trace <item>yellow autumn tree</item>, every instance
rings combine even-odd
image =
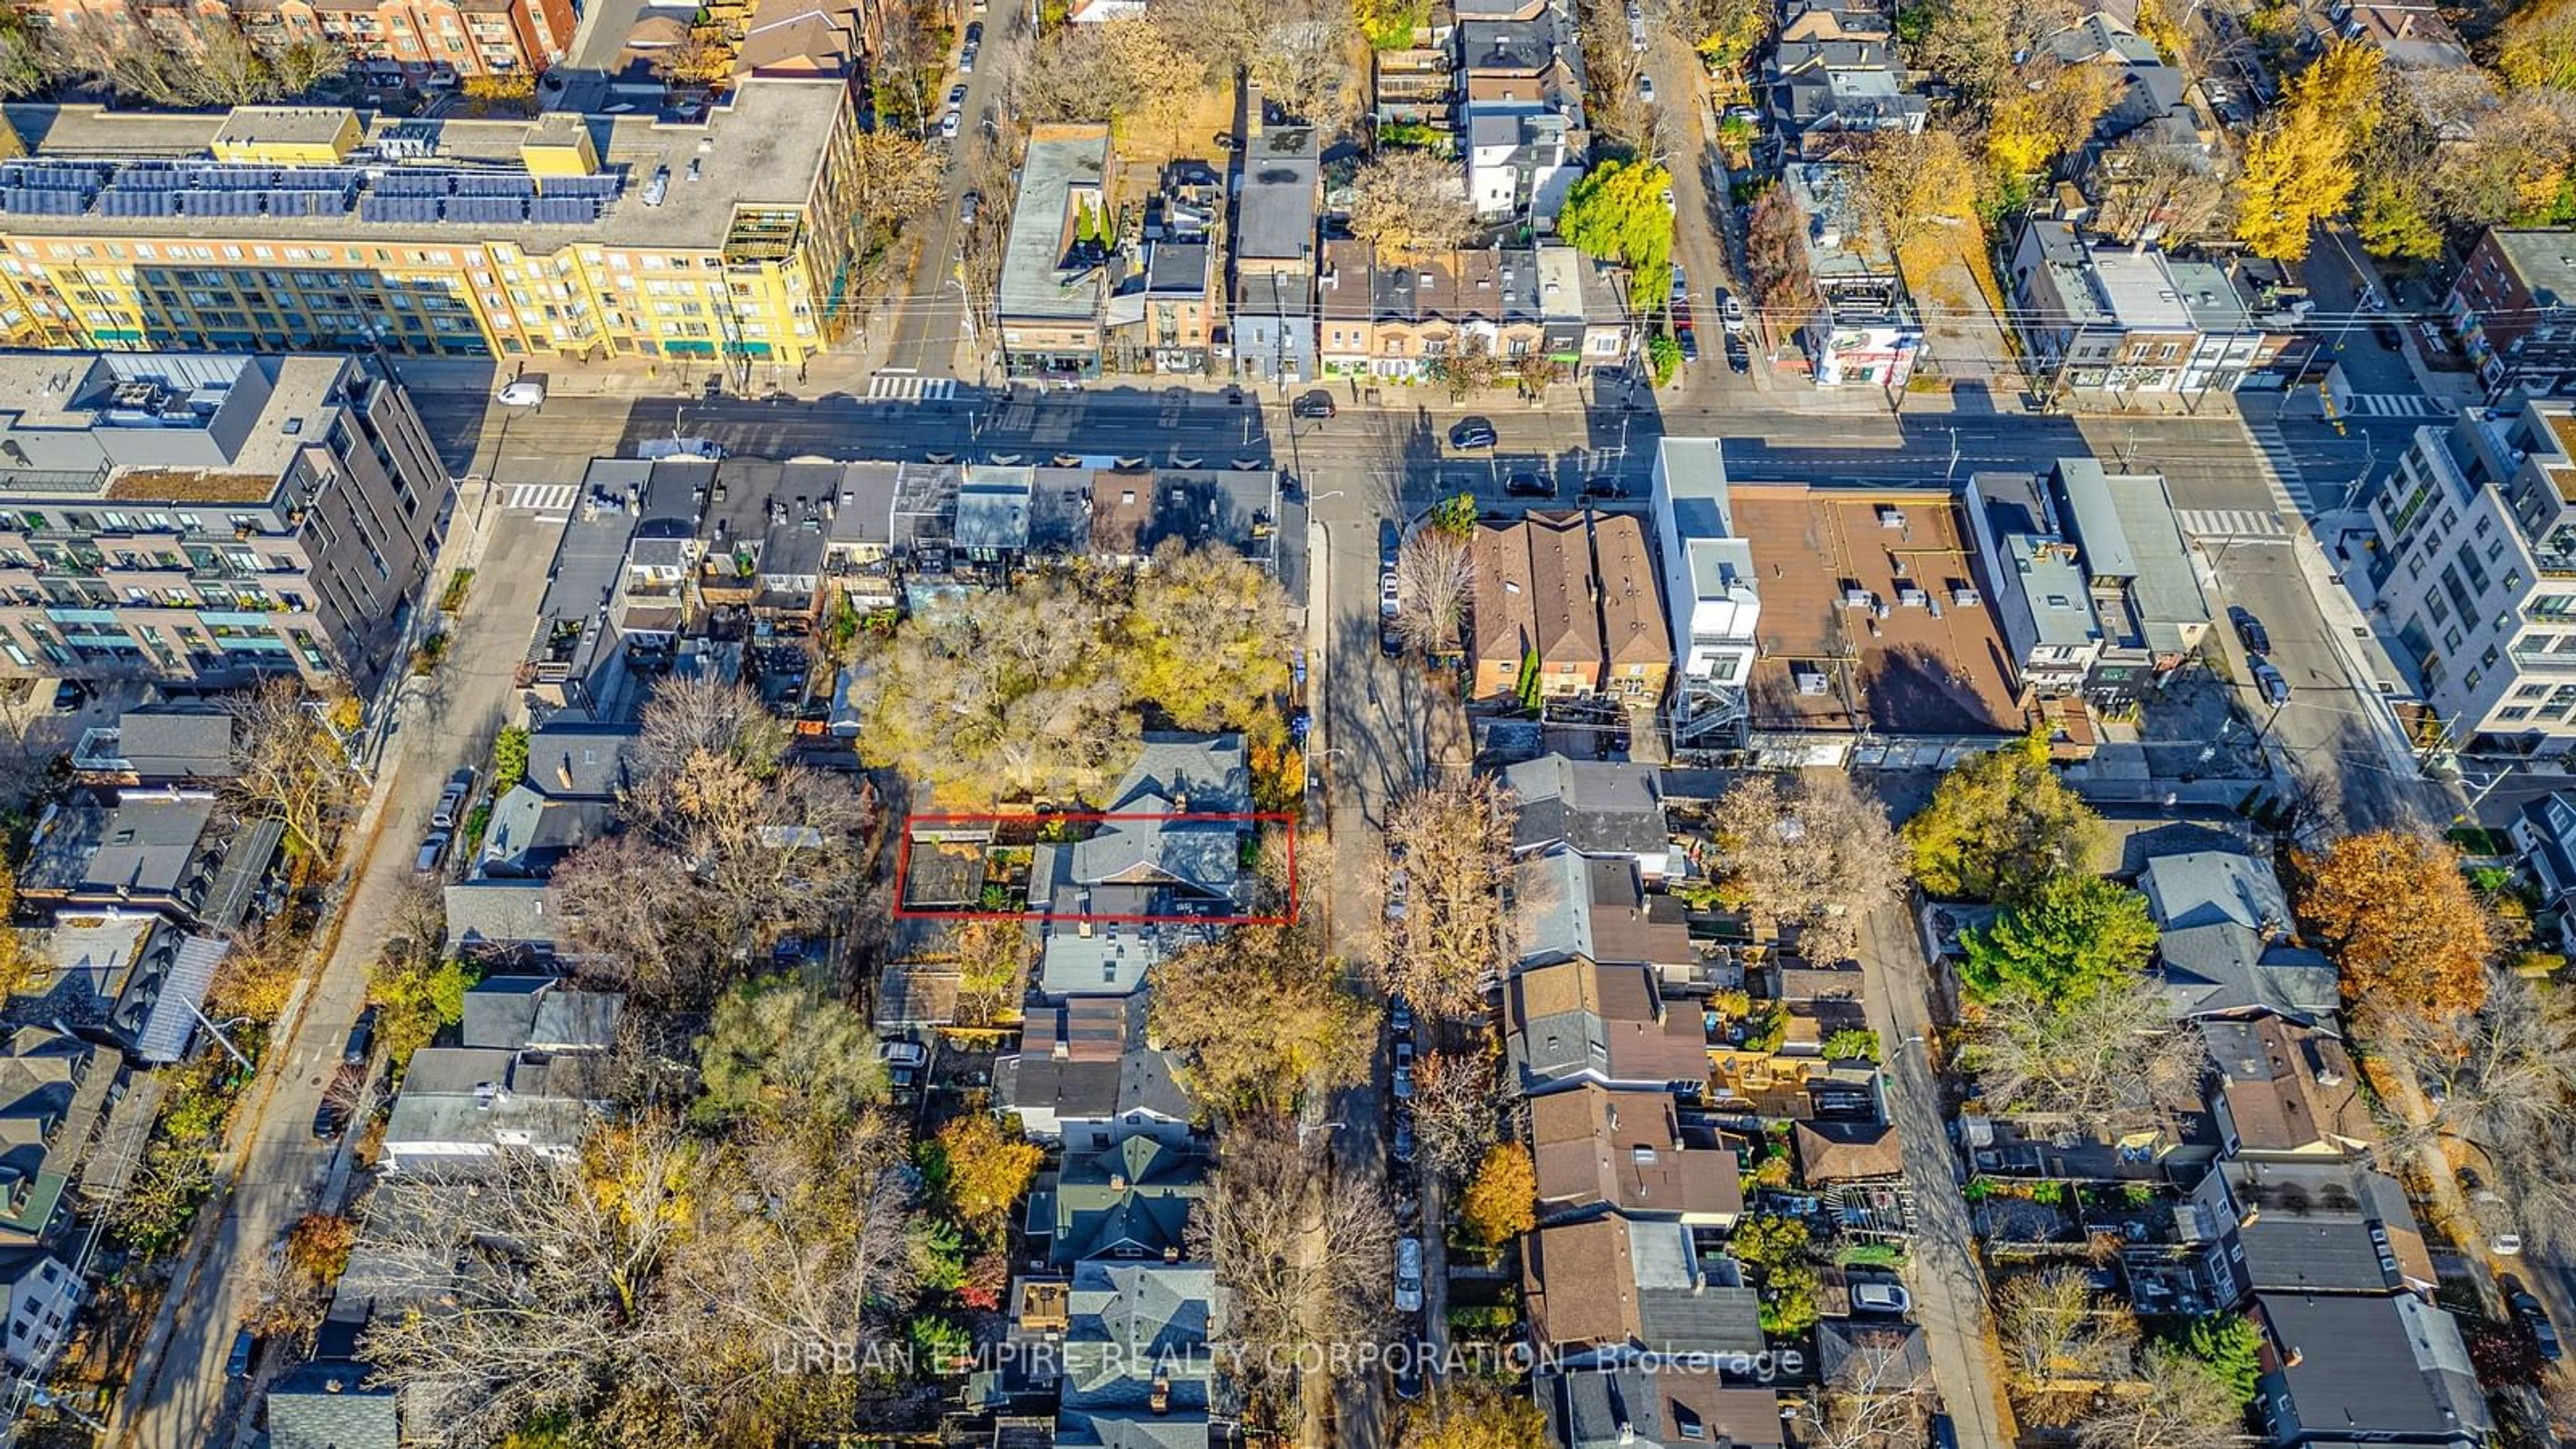
[[[2055,67],[2034,84],[2017,88],[1997,102],[1989,122],[1986,153],[1997,176],[2010,179],[2035,175],[2084,143],[2115,97],[2117,73],[2104,66],[2068,65]]]
[[[1460,1201],[1460,1224],[1479,1241],[1496,1247],[1535,1227],[1536,1182],[1534,1161],[1528,1148],[1508,1141],[1490,1148]]]
[[[2259,255],[2278,262],[2303,259],[2315,224],[2343,214],[2352,200],[2359,177],[2353,159],[2379,125],[2382,91],[2381,52],[2355,42],[2337,41],[2295,81],[2274,122],[2248,145],[2238,184],[2237,236]]]
[[[935,1137],[934,1169],[928,1173],[936,1193],[962,1223],[988,1240],[999,1239],[1014,1205],[1029,1186],[1044,1158],[1040,1147],[1022,1138],[1016,1126],[1006,1129],[994,1112],[972,1111],[951,1120]]]
[[[2487,990],[2486,964],[2494,949],[2490,925],[2461,872],[2459,851],[2431,835],[2384,830],[2341,838],[2321,854],[2298,856],[2296,863],[2304,882],[2297,909],[2309,933],[2339,966],[2344,999],[2356,1015],[2391,1014],[2431,1017],[2481,1006]]]
[[[1491,1381],[1460,1374],[1436,1386],[1428,1399],[1405,1409],[1400,1443],[1404,1449],[1541,1449],[1550,1442],[1546,1416],[1534,1401]]]
[[[1947,129],[1929,128],[1922,132],[1890,131],[1875,133],[1859,148],[1855,203],[1865,220],[1879,233],[1905,277],[1918,288],[1958,247],[1957,228],[1973,224],[1979,186],[1975,166],[1959,137]]]
[[[2500,29],[2495,68],[2517,89],[2576,90],[2576,0],[2531,0],[2506,17]]]

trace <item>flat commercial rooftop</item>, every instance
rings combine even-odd
[[[1734,523],[1750,541],[1762,599],[1757,658],[1748,692],[1757,728],[1875,733],[1915,737],[2011,734],[2023,728],[2008,658],[1990,610],[1955,603],[1956,591],[1975,586],[1958,503],[1945,491],[1922,489],[1815,489],[1802,485],[1735,482],[1730,488]]]
[[[717,248],[727,239],[737,207],[801,208],[811,196],[849,100],[845,81],[828,77],[754,76],[700,120],[668,120],[648,112],[582,116],[604,173],[623,176],[624,192],[595,220],[577,224],[461,221],[374,222],[355,210],[329,215],[224,215],[217,229],[225,240],[340,238],[468,245],[488,239],[520,239],[533,250],[551,251],[568,241],[657,249]],[[101,106],[12,104],[4,112],[34,158],[101,161],[207,159],[228,115],[110,112]],[[564,124],[552,115],[536,121],[452,119],[426,123],[377,117],[368,129],[370,146],[394,126],[435,129],[435,153],[425,159],[396,161],[362,153],[344,164],[371,172],[443,169],[525,173],[520,146],[542,126],[550,135]],[[103,215],[95,207],[69,216],[9,212],[0,227],[12,235],[207,237],[208,217]],[[646,205],[644,190],[662,168],[669,170],[659,205]]]

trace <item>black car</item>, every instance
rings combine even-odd
[[[1401,546],[1401,533],[1396,521],[1382,518],[1379,533],[1381,571],[1391,570],[1397,562]]]
[[[1630,489],[1623,479],[1609,475],[1599,475],[1585,480],[1582,491],[1585,498],[1615,500],[1629,498]]]
[[[2401,351],[2403,343],[2402,335],[2395,325],[2385,322],[2372,323],[2371,332],[2374,339],[2382,348],[2391,351]]]
[[[1554,484],[1539,473],[1517,472],[1508,476],[1505,485],[1505,492],[1508,496],[1553,498],[1555,492]]]
[[[53,712],[60,714],[76,713],[89,698],[89,690],[78,682],[66,679],[59,683],[54,693],[51,705]]]
[[[365,1007],[356,1019],[345,1044],[343,1060],[350,1065],[362,1065],[368,1060],[379,1015],[378,1008],[372,1004]]]
[[[2545,1361],[2556,1362],[2563,1357],[2563,1347],[2543,1305],[2528,1289],[2516,1288],[2507,1293],[2509,1305],[2531,1334],[2538,1353]]]
[[[1319,389],[1303,394],[1292,403],[1292,416],[1303,419],[1331,419],[1337,415],[1337,405],[1329,392]]]
[[[2244,607],[2230,607],[2229,614],[2241,642],[2249,654],[2267,655],[2270,651],[2268,634],[2261,622]]]
[[[1384,656],[1391,659],[1401,657],[1404,652],[1404,647],[1393,619],[1381,619],[1381,651]]]
[[[1750,367],[1749,348],[1741,336],[1729,335],[1725,342],[1726,357],[1731,370],[1740,375],[1749,373]]]
[[[1695,362],[1699,360],[1699,351],[1694,329],[1687,327],[1679,328],[1675,335],[1681,356],[1687,362]]]
[[[966,28],[963,38],[965,45],[978,45],[983,37],[983,26],[981,22],[972,22]]]
[[[1471,417],[1460,420],[1450,431],[1450,441],[1453,448],[1464,449],[1493,448],[1497,442],[1497,434],[1491,422],[1483,417]]]
[[[345,1126],[345,1115],[339,1104],[327,1095],[317,1107],[311,1125],[312,1136],[318,1142],[329,1143],[337,1140]]]

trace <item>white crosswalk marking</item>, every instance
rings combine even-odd
[[[2186,534],[2203,539],[2256,539],[2288,537],[2288,530],[2277,513],[2248,509],[2204,509],[2200,510],[2176,510],[2176,516]]]
[[[2418,394],[2355,394],[2345,401],[2344,411],[2351,415],[2372,417],[2438,419],[2451,416],[2455,410],[2452,406],[2435,399]]]
[[[542,513],[568,513],[579,494],[580,484],[511,484],[505,505],[508,509]]]
[[[2265,464],[2265,471],[2279,510],[2302,518],[2314,511],[2313,500],[2293,455],[2276,422],[2248,422],[2248,433],[2256,444]]]
[[[946,400],[955,397],[958,380],[948,377],[926,377],[915,374],[881,373],[872,376],[869,391],[870,399],[926,401]]]

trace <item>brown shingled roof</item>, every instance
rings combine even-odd
[[[1793,1145],[1803,1179],[1810,1187],[1898,1176],[1904,1172],[1901,1143],[1895,1128],[1885,1124],[1841,1122],[1798,1121],[1793,1130]]]
[[[1473,594],[1470,641],[1471,658],[1520,660],[1534,647],[1538,634],[1528,535],[1519,525],[1478,524],[1469,546]]]
[[[1605,1202],[1620,1209],[1733,1219],[1743,1207],[1735,1153],[1721,1148],[1684,1148],[1675,1100],[1668,1092],[1586,1086],[1540,1096],[1530,1101],[1530,1126],[1540,1203],[1544,1209],[1573,1210]]]
[[[1588,674],[1598,687],[1602,646],[1591,551],[1583,513],[1532,513],[1524,521],[1530,564],[1535,632],[1541,657],[1552,674],[1559,665],[1573,662],[1578,676]]]
[[[1668,663],[1674,650],[1658,592],[1656,568],[1642,519],[1633,514],[1601,513],[1593,515],[1592,534],[1600,593],[1601,634],[1612,669],[1631,663]]]
[[[1627,1222],[1614,1215],[1583,1222],[1543,1228],[1523,1238],[1525,1302],[1534,1334],[1543,1343],[1559,1345],[1626,1344],[1643,1336]]]

